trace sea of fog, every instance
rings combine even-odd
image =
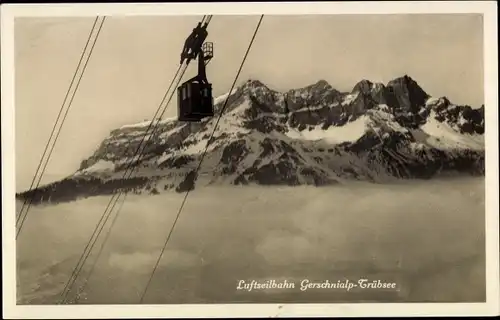
[[[387,185],[359,183],[327,187],[209,187],[191,192],[144,300],[148,304],[174,303],[311,302],[424,302],[468,302],[485,300],[485,230],[484,178],[452,178],[434,181],[416,181]],[[133,304],[138,303],[185,194],[164,193],[159,195],[128,195],[119,216],[79,302],[95,304]],[[53,304],[60,300],[62,290],[69,278],[110,198],[96,197],[64,204],[32,207],[17,244],[17,295],[19,304]],[[348,291],[341,288],[299,290],[301,281],[349,280],[355,282],[362,278],[396,283],[397,289],[355,289]],[[295,289],[237,290],[239,280],[264,282],[271,279],[296,283]],[[84,280],[96,257],[91,254],[79,279]],[[94,253],[98,252],[102,242],[97,242]]]

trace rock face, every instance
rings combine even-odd
[[[484,175],[484,105],[479,109],[453,104],[446,97],[436,98],[430,97],[415,80],[406,75],[384,84],[363,80],[356,84],[350,93],[342,93],[323,80],[306,87],[285,92],[275,92],[258,80],[248,80],[231,94],[227,94],[215,99],[216,114],[220,113],[226,98],[228,102],[221,119],[214,131],[217,117],[197,123],[181,123],[172,118],[156,122],[156,130],[148,130],[150,122],[128,125],[112,131],[93,154],[82,162],[79,170],[65,179],[28,192],[17,194],[19,198],[33,197],[35,203],[68,201],[87,196],[110,194],[117,191],[159,193],[166,190],[184,192],[202,185],[221,183],[240,185],[250,184],[273,185],[323,185],[343,182],[354,179],[382,183],[397,179],[428,179],[443,174],[461,174]],[[214,134],[204,156],[203,152],[212,133]],[[196,169],[202,156],[203,162],[197,175]]]

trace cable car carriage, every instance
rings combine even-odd
[[[212,85],[208,81],[206,75],[206,66],[213,56],[213,46],[212,42],[202,43],[207,34],[206,32],[200,36],[196,36],[195,31],[194,40],[195,44],[191,48],[191,52],[181,56],[181,64],[186,57],[188,65],[191,59],[198,58],[198,74],[194,77],[188,80],[178,87],[177,91],[178,117],[178,121],[195,122],[199,122],[204,118],[214,116]]]

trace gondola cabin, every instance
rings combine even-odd
[[[194,80],[189,80],[181,85],[178,89],[178,121],[198,122],[207,117],[213,117],[214,115],[212,89],[212,85],[209,83],[205,83]]]

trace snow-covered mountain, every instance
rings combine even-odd
[[[79,170],[65,179],[42,187],[35,191],[22,193],[17,197],[34,196],[34,203],[67,201],[86,196],[109,194],[119,190],[138,192],[159,193],[165,190],[185,191],[196,186],[211,184],[314,185],[318,186],[352,180],[362,180],[378,183],[390,182],[395,179],[427,179],[444,174],[461,174],[484,175],[484,105],[477,109],[451,103],[446,97],[432,98],[410,77],[404,76],[391,81],[386,85],[363,80],[356,84],[351,92],[340,92],[323,80],[309,86],[282,93],[272,90],[258,80],[248,80],[230,95],[227,106],[210,143],[197,178],[195,172],[218,117],[206,119],[200,123],[182,123],[172,119],[161,120],[154,132],[148,130],[141,158],[133,157],[149,126],[151,121],[126,126],[113,130],[93,154],[82,162]],[[228,94],[215,99],[215,110],[219,113]],[[135,169],[131,176],[125,172],[132,162]]]

